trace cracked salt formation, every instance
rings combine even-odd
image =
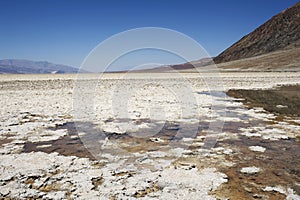
[[[40,152],[28,153],[8,155],[0,155],[1,162],[0,169],[1,173],[0,178],[1,182],[0,191],[5,191],[6,195],[2,196],[8,196],[11,198],[38,198],[46,196],[52,197],[58,199],[62,197],[66,198],[69,192],[75,190],[72,194],[76,196],[77,192],[82,197],[93,192],[91,189],[93,187],[91,179],[95,177],[101,177],[103,172],[99,169],[95,169],[91,168],[93,163],[87,159],[81,158],[60,156],[56,153],[48,154]],[[47,189],[51,191],[51,193],[46,194]],[[53,188],[53,192],[51,188]]]
[[[249,199],[253,198],[272,199],[299,199],[300,188],[296,177],[300,175],[295,166],[300,164],[298,152],[299,144],[297,140],[300,128],[297,117],[291,117],[281,120],[273,113],[268,112],[261,107],[249,108],[241,102],[246,98],[221,98],[224,93],[217,91],[212,94],[208,94],[209,89],[199,74],[183,74],[191,86],[192,94],[197,101],[190,104],[179,100],[169,91],[158,84],[153,83],[156,79],[171,87],[180,88],[180,82],[170,74],[164,73],[149,78],[150,74],[135,74],[129,79],[120,79],[120,74],[105,74],[104,79],[99,81],[95,95],[95,120],[87,125],[89,128],[80,129],[75,133],[76,126],[70,126],[74,122],[80,125],[80,121],[71,117],[75,112],[72,107],[73,75],[52,76],[24,75],[9,76],[1,75],[1,105],[5,105],[0,111],[0,198],[83,199],[224,199]],[[299,83],[300,77],[299,73],[247,73],[221,73],[225,89],[269,89],[279,84]],[[113,110],[114,88],[121,84],[133,88],[140,86],[129,98],[127,119],[122,118],[121,110]],[[200,128],[193,137],[188,134],[176,139],[182,145],[169,148],[163,148],[179,130],[186,129],[200,122]],[[99,145],[103,151],[100,159],[94,161],[88,151],[83,151],[84,145],[81,140],[86,137]],[[130,133],[136,132],[143,134],[165,124],[162,135],[152,135],[145,139],[129,138]],[[209,123],[224,120],[223,131],[208,131]],[[207,139],[212,135],[218,140],[213,149],[204,149]],[[96,133],[98,129],[105,131],[106,137],[97,138],[89,137],[91,133]],[[182,117],[181,106],[187,106],[194,111]],[[153,116],[148,106],[152,104],[159,107]],[[116,151],[114,145],[122,143],[123,154]],[[215,74],[204,74],[210,79],[217,78]],[[87,76],[87,85],[95,83]],[[279,81],[274,83],[274,77]],[[223,113],[226,106],[227,112]],[[20,78],[24,80],[14,81]],[[287,109],[281,106],[281,110]],[[25,154],[24,149],[28,150]]]

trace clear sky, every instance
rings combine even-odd
[[[56,63],[79,66],[90,51],[102,41],[115,34],[129,29],[141,27],[162,27],[172,29],[183,33],[193,38],[205,48],[211,56],[215,56],[224,50],[243,36],[253,30],[276,14],[298,2],[297,0],[189,0],[182,1],[170,0],[139,0],[135,1],[125,0],[121,1],[111,0],[0,0],[0,59],[6,59],[11,58],[16,59],[43,60]]]

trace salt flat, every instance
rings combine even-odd
[[[237,98],[226,94],[229,89],[267,90],[283,85],[300,84],[300,73],[282,72],[262,72],[228,73],[133,73],[89,74],[75,75],[71,74],[51,75],[0,75],[1,112],[0,117],[0,197],[10,199],[24,199],[28,198],[41,199],[167,199],[249,199],[258,197],[262,199],[300,199],[299,171],[300,157],[296,151],[300,149],[299,136],[300,130],[299,115],[279,115],[266,110],[261,107],[250,107]],[[281,188],[279,190],[265,188]]]

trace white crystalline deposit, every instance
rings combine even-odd
[[[47,141],[56,140],[62,137],[67,135],[68,133],[67,129],[63,129],[59,130],[55,130],[51,131],[51,130],[44,131],[31,133],[27,139],[28,141],[33,142],[38,142]]]
[[[60,156],[56,153],[47,154],[40,152],[34,153],[26,153],[10,155],[0,155],[0,190],[2,195],[6,195],[12,198],[18,198],[21,196],[26,197],[37,198],[43,196],[53,197],[54,199],[58,199],[66,195],[67,190],[73,191],[72,195],[83,196],[94,195],[96,198],[98,194],[91,189],[95,187],[94,186],[92,181],[93,177],[98,179],[102,177],[102,170],[92,168],[92,162],[85,158],[79,158],[72,156],[67,157],[65,156]],[[58,191],[55,190],[45,196],[45,193],[40,191],[40,187],[47,186],[52,187],[56,187]],[[29,189],[30,180],[33,181],[32,185],[37,188]]]
[[[193,198],[198,199],[205,199],[210,200],[217,199],[213,196],[209,195],[209,192],[215,190],[223,183],[227,182],[226,175],[218,172],[214,169],[210,168],[204,169],[199,172],[196,168],[188,170],[171,167],[170,168],[166,168],[161,171],[153,172],[144,169],[141,173],[134,174],[126,179],[126,176],[120,177],[105,177],[105,182],[100,186],[100,190],[103,196],[107,198],[112,195],[119,199],[136,199],[134,195],[145,192],[154,188],[156,188],[145,197],[140,199],[189,199]]]
[[[288,106],[286,105],[276,105],[277,108],[288,108]]]
[[[203,170],[199,173],[196,168],[189,170],[179,169],[175,169],[172,167],[163,171],[160,178],[159,178],[157,183],[159,187],[164,188],[158,192],[162,194],[158,195],[163,199],[194,199],[192,198],[199,199],[215,199],[215,197],[209,196],[208,193],[210,191],[216,190],[221,184],[227,182],[226,175],[216,172],[215,169],[209,168]]]
[[[127,130],[128,126],[126,123],[121,123],[117,124],[113,123],[108,123],[104,125],[100,128],[102,128],[104,132],[112,133],[121,134],[125,134]]]
[[[286,189],[281,186],[274,187],[268,186],[264,188],[263,191],[273,192],[272,191],[278,192],[282,194],[286,194]]]
[[[299,200],[300,198],[300,196],[296,194],[295,195],[295,191],[293,189],[284,187],[279,185],[280,186],[265,186],[267,187],[263,188],[263,191],[268,192],[276,192],[286,195],[286,200]]]
[[[290,134],[290,131],[286,131],[285,129],[292,128],[293,125],[282,125],[276,124],[274,125],[269,125],[265,127],[256,127],[244,128],[240,128],[241,132],[242,131],[241,135],[244,135],[248,137],[262,137],[262,139],[267,140],[272,140],[272,141],[284,139],[283,140],[289,139],[290,136],[295,137],[295,134]]]
[[[240,134],[248,137],[261,137],[261,134],[259,132],[260,130],[264,130],[266,128],[264,127],[252,127],[248,128],[242,128],[238,129],[243,132]]]
[[[260,172],[262,170],[260,168],[252,166],[253,167],[245,167],[240,170],[241,173],[250,174],[255,174]]]
[[[259,146],[251,146],[250,145],[249,150],[256,152],[263,152],[261,153],[265,152],[266,148]]]
[[[0,154],[5,154],[16,153],[20,153],[23,149],[23,145],[22,143],[18,144],[16,144],[12,142],[10,143],[3,144],[1,148],[0,149]]]

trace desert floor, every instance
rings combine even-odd
[[[0,75],[0,125],[0,199],[202,199],[300,199],[300,92],[300,73],[286,72],[256,72],[231,73],[160,73],[155,74],[133,73],[128,74],[116,73],[100,75],[92,74],[68,75]]]

